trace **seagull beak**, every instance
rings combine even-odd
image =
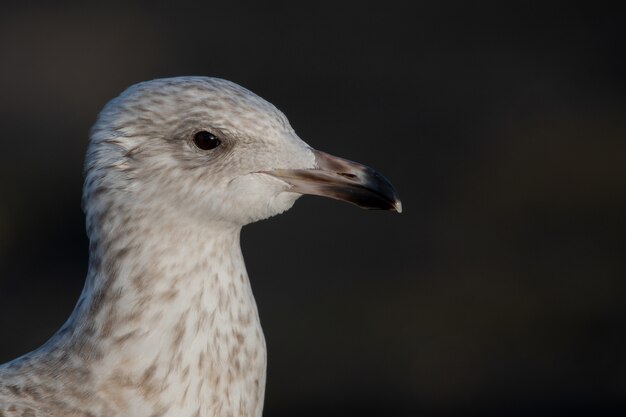
[[[316,150],[312,150],[316,160],[316,166],[311,169],[280,169],[263,172],[280,179],[290,185],[290,192],[322,196],[349,202],[366,209],[373,209],[394,210],[399,213],[403,212],[401,202],[391,183],[383,176],[372,168]]]

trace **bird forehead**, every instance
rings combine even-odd
[[[290,131],[291,128],[286,117],[275,106],[241,86],[225,80],[205,77],[179,77],[175,78],[154,80],[138,84],[130,88],[120,96],[120,106],[138,115],[151,115],[151,120],[169,123],[182,117],[193,119],[206,118],[212,125],[219,128],[246,132],[255,131]]]

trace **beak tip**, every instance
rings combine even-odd
[[[395,200],[393,206],[393,207],[397,213],[402,213],[402,204],[400,200]]]

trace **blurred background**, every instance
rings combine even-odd
[[[206,1],[201,3],[109,2],[105,5],[60,2],[0,7],[0,363],[39,346],[66,320],[81,290],[87,266],[87,246],[80,203],[83,161],[89,129],[101,107],[129,85],[147,79],[179,75],[212,75],[240,83],[283,109],[299,135],[313,147],[376,167],[394,182],[403,200],[405,213],[369,212],[334,201],[304,196],[287,214],[244,228],[242,244],[270,350],[265,417],[362,415],[396,417],[496,415],[622,415],[626,407],[626,36],[624,14],[594,5],[583,7],[478,4],[463,1],[323,3],[271,2]]]

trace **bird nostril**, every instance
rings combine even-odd
[[[354,174],[339,172],[337,172],[337,174],[344,177],[350,179],[354,179],[358,177]]]

